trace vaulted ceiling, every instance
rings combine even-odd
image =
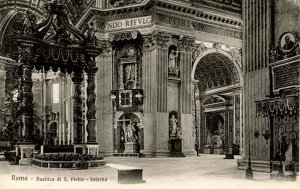
[[[223,87],[229,86],[234,84],[239,83],[239,79],[238,72],[235,66],[231,60],[226,56],[220,53],[210,53],[202,58],[198,64],[196,68],[195,75],[194,79],[198,80],[199,86],[199,90],[202,92],[218,88]]]

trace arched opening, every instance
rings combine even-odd
[[[195,123],[197,128],[200,128],[197,132],[197,138],[196,142],[199,142],[199,149],[200,153],[217,154],[223,154],[228,153],[237,146],[242,147],[242,136],[241,106],[240,102],[242,97],[241,72],[238,66],[233,61],[230,55],[220,50],[211,50],[210,48],[209,53],[204,53],[200,55],[195,64],[193,69],[192,76],[195,82],[194,94],[195,112]],[[233,151],[236,155],[239,152]]]

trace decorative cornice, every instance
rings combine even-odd
[[[91,20],[100,19],[106,21],[113,19],[117,20],[118,19],[130,18],[137,16],[143,16],[159,12],[169,14],[173,16],[178,16],[184,18],[196,20],[209,23],[214,25],[218,25],[230,28],[233,28],[237,30],[241,30],[242,26],[242,20],[240,16],[226,16],[225,12],[223,17],[218,14],[214,14],[213,12],[206,12],[201,9],[193,7],[191,4],[180,5],[173,1],[168,1],[168,2],[160,0],[156,1],[152,0],[144,4],[138,5],[131,7],[124,7],[116,9],[106,9],[106,10],[94,8],[90,8],[88,12],[85,15],[83,19],[81,19],[77,25],[80,28],[82,28],[83,23],[90,22]]]

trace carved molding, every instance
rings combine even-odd
[[[200,42],[200,43],[195,44],[195,46],[192,53],[193,53],[192,56],[192,62],[195,62],[198,57],[202,54],[205,49],[207,49],[207,47],[202,43],[204,42]]]
[[[139,32],[137,31],[130,31],[132,32],[127,32],[111,33],[109,35],[109,41],[120,41],[124,40],[137,39],[138,37]]]
[[[109,4],[110,2],[111,6],[116,7],[122,7],[132,5],[138,4],[143,2],[144,1],[146,0],[109,0]]]
[[[88,22],[91,20],[95,20],[98,16],[102,20],[106,20],[115,19],[113,20],[128,18],[140,15],[144,16],[150,9],[156,11],[154,12],[159,12],[187,18],[190,20],[192,19],[197,20],[201,20],[207,22],[212,22],[215,24],[222,25],[230,27],[238,28],[242,27],[242,20],[237,16],[235,20],[231,17],[228,17],[206,12],[204,12],[202,8],[194,8],[196,4],[186,3],[180,3],[180,4],[175,1],[155,1],[151,0],[144,4],[136,5],[133,10],[131,6],[119,8],[115,8],[103,10],[95,9],[89,9],[88,13],[84,19],[78,24],[81,29],[83,24]],[[215,1],[213,4],[216,5]]]

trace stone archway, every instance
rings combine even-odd
[[[216,48],[210,48],[203,51],[198,49],[199,50],[195,50],[199,53],[198,54],[193,63],[192,71],[191,73],[192,81],[196,80],[195,75],[196,69],[201,59],[207,55],[214,53],[217,53],[224,56],[223,57],[226,59],[231,61],[228,62],[228,66],[230,66],[234,71],[235,77],[240,80],[240,84],[243,85],[243,81],[241,63],[241,58],[239,53],[238,50],[226,51],[222,49]]]
[[[208,152],[206,148],[213,148],[217,147],[222,149],[225,152],[218,151],[218,153],[226,153],[233,145],[237,144],[242,147],[242,130],[243,132],[241,114],[241,104],[243,80],[240,65],[231,53],[221,49],[213,48],[201,52],[195,60],[192,71],[192,78],[194,82],[194,93],[195,110],[196,126],[199,129],[197,138],[199,142],[200,152],[205,153],[216,153],[216,148],[214,152],[211,150]],[[211,121],[211,116],[215,114],[219,114],[223,116],[224,122],[224,134],[222,147],[219,145],[212,145],[207,143],[208,139],[207,138],[208,134],[212,134],[208,130],[207,126],[216,127],[208,122]]]
[[[115,117],[114,122],[115,124],[113,128],[113,153],[116,155],[125,154],[130,155],[137,154],[141,153],[139,152],[144,149],[144,126],[143,117],[141,113],[137,112],[130,113],[118,112]]]

